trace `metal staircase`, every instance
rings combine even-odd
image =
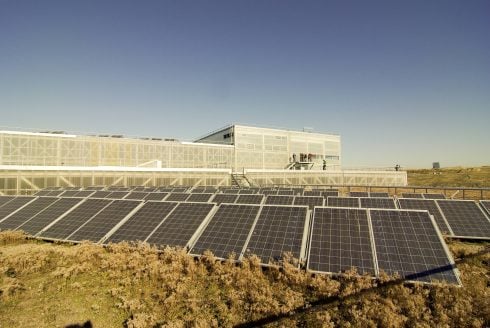
[[[247,178],[244,173],[232,173],[232,185],[233,187],[244,188],[248,188],[253,187],[253,185]]]

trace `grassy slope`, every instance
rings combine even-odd
[[[466,168],[448,168],[439,170],[439,174],[434,174],[434,170],[408,170],[408,183],[412,186],[455,187],[490,187],[490,166],[482,166],[484,167]]]

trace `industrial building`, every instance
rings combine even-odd
[[[335,185],[355,184],[370,185],[406,185],[406,173],[386,171],[347,171],[341,169],[341,144],[339,135],[304,131],[296,131],[240,125],[229,125],[190,142],[157,138],[131,138],[120,135],[78,135],[55,131],[45,132],[0,131],[0,192],[4,194],[28,194],[39,189],[53,186],[130,185],[231,185],[241,179],[248,185],[292,184]]]

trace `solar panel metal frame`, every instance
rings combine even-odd
[[[203,255],[201,254],[192,253],[194,248],[206,229],[212,221],[212,220],[218,212],[222,205],[229,206],[241,206],[258,207],[257,213],[254,219],[244,243],[240,253],[236,253],[237,256],[234,261],[238,262],[243,258],[243,254],[245,253],[248,242],[255,227],[255,225],[261,212],[262,205],[256,204],[249,204],[223,203],[217,206],[213,213],[209,218],[206,223],[195,237],[194,242],[189,244],[189,254],[195,257],[200,257]],[[226,260],[226,258],[216,255],[213,251],[214,258],[222,260]]]
[[[356,211],[364,212],[366,215],[368,231],[370,245],[371,247],[371,258],[373,266],[373,271],[372,280],[379,276],[379,271],[377,261],[373,230],[372,227],[372,223],[369,214],[369,210],[364,208],[344,207],[337,207],[323,206],[317,208],[329,208],[334,210],[339,209],[339,210]],[[308,251],[306,263],[306,271],[314,273],[326,274],[334,276],[340,276],[344,274],[343,272],[333,272],[313,270],[309,268],[310,262],[310,255],[311,245],[313,238],[312,238],[314,223],[314,218],[315,214],[312,210],[311,220],[309,229],[308,242]]]
[[[394,209],[367,209],[372,232],[373,240],[374,253],[376,257],[376,264],[379,276],[379,266],[377,256],[376,244],[376,240],[372,224],[371,211],[385,211],[408,212],[424,212],[428,214],[431,223],[447,258],[452,268],[453,273],[457,281],[457,285],[462,286],[459,271],[456,266],[454,259],[435,221],[433,216],[426,210],[418,210]],[[414,280],[406,279],[407,282],[422,284],[433,284],[430,282],[422,281],[418,280]]]
[[[159,225],[155,227],[151,233],[149,234],[145,240],[148,244],[150,240],[155,233],[165,222],[179,206],[181,204],[197,204],[201,205],[208,204],[206,205],[212,204],[214,205],[207,214],[202,221],[195,231],[186,244],[183,248],[190,250],[195,242],[209,222],[214,215],[218,208],[215,203],[191,202],[178,202],[172,211],[161,221]]]
[[[435,200],[437,205],[445,220],[452,233],[451,235],[448,235],[448,237],[458,238],[465,239],[486,240],[490,240],[490,236],[483,236],[461,235],[454,232],[454,226],[451,225],[451,223],[443,209],[441,208],[440,203],[441,202],[460,202],[471,203],[475,204],[475,208],[476,208],[480,211],[484,218],[486,218],[489,225],[490,225],[490,217],[485,212],[480,205],[471,200],[463,200],[443,199],[433,199]]]
[[[305,205],[289,205],[267,204],[262,204],[260,208],[259,212],[251,229],[251,232],[248,237],[245,244],[244,248],[239,256],[238,261],[242,261],[247,254],[249,244],[261,216],[264,208],[269,207],[298,208],[305,208],[305,219],[303,227],[303,231],[302,240],[299,257],[299,262],[297,267],[304,265],[307,259],[307,253],[309,238],[309,228],[311,224],[311,210]],[[276,267],[277,264],[267,262],[263,262],[263,259],[261,259],[261,266],[268,267]]]

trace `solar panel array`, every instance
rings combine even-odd
[[[490,214],[490,201],[488,200],[484,201],[480,201],[480,204],[487,213]]]
[[[210,249],[218,258],[226,258],[233,252],[240,261],[246,254],[257,254],[264,264],[281,261],[285,252],[290,252],[313,272],[339,273],[354,267],[361,273],[378,274],[380,270],[390,273],[397,272],[408,279],[428,282],[432,279],[441,279],[458,284],[458,279],[439,230],[454,237],[490,239],[490,220],[484,210],[486,203],[482,202],[480,207],[474,202],[421,199],[400,199],[396,202],[384,193],[369,192],[367,197],[338,197],[338,190],[316,189],[305,191],[301,188],[249,189],[226,188],[144,187],[115,187],[104,190],[72,188],[44,190],[47,195],[53,193],[62,197],[24,197],[0,196],[0,229],[19,229],[41,238],[72,241],[90,240],[101,243],[128,241],[145,241],[159,247],[172,246],[187,247],[192,254],[199,255]],[[422,209],[427,211],[396,210],[399,202],[401,208]]]

